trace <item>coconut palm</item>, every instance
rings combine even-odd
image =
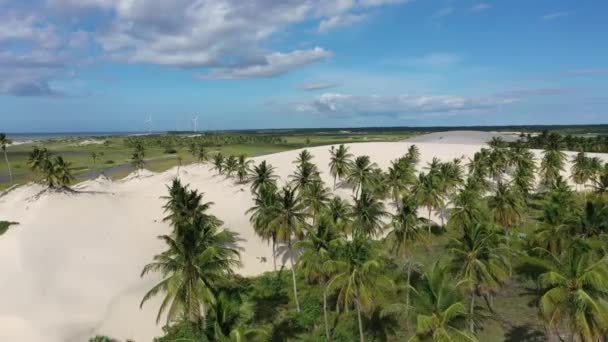
[[[415,176],[415,170],[411,163],[406,161],[406,158],[401,158],[392,162],[389,168],[383,183],[387,186],[393,201],[397,206],[400,204],[402,195],[416,179]]]
[[[263,188],[276,188],[276,181],[277,177],[274,172],[275,168],[264,160],[257,165],[254,165],[253,169],[252,169],[249,181],[251,182],[251,190],[255,193],[259,192]]]
[[[553,187],[556,180],[564,169],[564,165],[566,156],[564,152],[560,150],[561,146],[561,141],[560,136],[552,132],[548,137],[545,151],[543,153],[544,155],[542,160],[540,169],[542,177],[542,184],[544,188],[549,189]]]
[[[378,235],[382,232],[383,226],[383,218],[386,214],[384,204],[378,199],[372,195],[366,192],[362,192],[360,198],[354,198],[354,204],[352,212],[353,220],[352,225],[354,230],[354,234],[369,237],[373,237]]]
[[[310,185],[315,182],[320,181],[320,177],[318,169],[316,165],[309,162],[299,164],[294,174],[290,176],[291,182],[293,186],[301,191],[303,191]]]
[[[523,208],[520,194],[509,185],[501,182],[498,182],[496,193],[488,198],[488,206],[492,214],[494,220],[497,224],[506,229],[510,228],[516,225],[521,221]]]
[[[385,241],[394,257],[399,258],[403,258],[406,270],[406,308],[409,314],[410,298],[410,283],[413,261],[411,260],[412,252],[415,243],[422,240],[420,232],[422,225],[426,223],[426,219],[417,216],[418,206],[414,198],[404,196],[395,214],[391,214],[391,220],[388,226],[389,230],[385,238]]]
[[[208,161],[210,157],[210,154],[207,148],[201,143],[202,144],[199,144],[196,150],[196,154],[195,156],[196,160],[200,163],[203,163]]]
[[[313,181],[310,185],[306,187],[301,191],[301,195],[303,199],[303,203],[308,209],[309,214],[312,219],[314,224],[315,221],[320,212],[325,209],[330,199],[330,190],[326,188],[323,182],[319,179],[320,180]]]
[[[141,142],[137,141],[135,144],[133,153],[131,159],[131,163],[137,170],[141,170],[144,168],[145,164],[145,148]]]
[[[352,165],[352,160],[353,155],[347,151],[350,149],[342,144],[336,149],[332,146],[330,153],[331,156],[329,165],[330,169],[330,173],[333,178],[333,188],[336,189],[336,179],[342,179],[347,176],[350,169]]]
[[[345,234],[350,227],[350,224],[352,216],[352,206],[341,198],[335,195],[329,202],[326,209],[327,213],[332,220],[337,230]]]
[[[38,173],[42,172],[47,165],[50,161],[50,152],[45,148],[41,148],[35,147],[29,154],[27,163],[31,170]]]
[[[222,175],[224,171],[224,166],[225,158],[224,156],[220,151],[213,156],[213,169],[214,169],[219,173],[217,174]]]
[[[413,166],[415,166],[420,160],[420,152],[418,147],[414,144],[412,144],[408,149],[408,150],[405,156],[405,161],[409,164]]]
[[[250,172],[250,166],[252,162],[251,160],[247,160],[245,155],[240,155],[238,158],[238,163],[236,168],[236,172],[237,178],[239,183],[245,183]]]
[[[464,186],[456,195],[452,197],[451,203],[451,207],[449,211],[449,218],[448,225],[457,228],[461,228],[475,222],[479,222],[485,218],[485,213],[483,208],[481,190],[477,181],[475,178],[469,177]]]
[[[507,255],[502,247],[502,237],[491,227],[487,224],[478,222],[464,226],[462,235],[457,239],[451,239],[448,248],[452,258],[450,262],[450,267],[454,274],[464,281],[470,291],[469,314],[469,328],[471,333],[475,333],[474,321],[473,321],[475,305],[475,300],[476,294],[491,296],[508,277],[508,268]]]
[[[97,162],[99,158],[103,157],[104,153],[102,152],[98,152],[94,151],[90,153],[90,155],[92,163],[92,168],[95,168]]]
[[[142,277],[151,272],[161,272],[163,279],[145,294],[141,302],[140,306],[159,293],[164,293],[164,298],[159,309],[156,319],[158,323],[166,311],[166,324],[177,319],[184,319],[193,324],[199,325],[204,317],[207,309],[216,299],[215,295],[219,287],[226,284],[229,278],[233,273],[233,268],[240,265],[238,249],[234,247],[237,240],[237,234],[220,229],[222,223],[217,219],[208,220],[206,215],[202,215],[207,209],[194,211],[193,217],[177,221],[174,225],[174,232],[170,235],[162,235],[158,237],[167,244],[168,249],[155,257],[153,262],[146,265],[142,271]],[[191,191],[186,189],[178,190],[175,184],[176,188],[170,188],[170,196]]]
[[[337,229],[336,231],[334,220],[328,215],[322,215],[303,240],[296,242],[295,247],[302,251],[298,259],[298,268],[302,273],[309,283],[322,285],[327,283],[331,274],[324,265],[328,260],[332,260],[334,252],[332,245],[336,243],[339,236]],[[330,341],[329,328],[327,314],[327,287],[323,292],[323,306],[325,330],[327,341]]]
[[[246,213],[251,214],[250,220],[257,235],[264,240],[272,243],[272,250],[274,270],[277,271],[276,258],[276,254],[277,232],[274,226],[270,225],[272,221],[276,216],[279,204],[279,197],[274,186],[263,186],[255,193],[254,202],[254,206],[248,209]]]
[[[0,133],[0,148],[2,149],[7,167],[9,175],[9,178],[11,182],[13,181],[13,177],[7,153],[7,146],[11,144],[11,140],[8,139],[5,133]]]
[[[593,179],[593,187],[596,193],[602,193],[600,194],[607,193],[608,191],[608,163],[606,163],[603,168],[598,171]]]
[[[538,283],[542,294],[539,300],[539,308],[541,315],[547,323],[549,327],[559,334],[559,328],[563,326],[568,328],[573,341],[602,341],[608,331],[608,259],[596,257],[591,251],[583,251],[571,247],[563,256],[548,256],[545,272],[538,277]]]
[[[428,272],[426,272],[419,286],[414,290],[415,306],[417,312],[416,325],[416,333],[409,341],[425,341],[429,340],[446,342],[457,341],[467,341],[472,342],[477,341],[476,337],[465,329],[467,313],[465,305],[462,300],[456,287],[449,283],[450,275],[446,268],[437,260]]]
[[[351,169],[349,174],[347,177],[347,181],[354,186],[355,197],[358,197],[360,193],[364,191],[366,187],[369,187],[372,173],[373,169],[377,167],[375,163],[372,163],[369,157],[364,155],[356,158]]]
[[[225,159],[224,164],[224,169],[227,176],[228,177],[232,177],[233,173],[237,172],[238,164],[238,160],[236,156],[232,155],[230,155]]]
[[[361,313],[371,311],[382,296],[382,291],[394,286],[392,282],[385,274],[383,264],[380,259],[377,250],[373,248],[371,241],[367,237],[355,236],[351,241],[342,240],[336,247],[336,259],[327,261],[324,266],[333,275],[327,286],[330,291],[335,289],[338,293],[337,298],[338,307],[348,308],[354,306],[357,312],[360,340],[364,342],[364,334]]]
[[[71,168],[71,163],[64,160],[61,156],[57,156],[54,160],[51,168],[53,169],[52,177],[53,179],[50,186],[53,187],[53,182],[55,187],[67,187],[74,180],[74,176],[72,175]]]
[[[427,174],[420,173],[417,182],[413,188],[413,193],[416,199],[419,204],[426,207],[428,211],[428,234],[431,235],[431,212],[435,209],[441,208],[444,200],[442,194],[438,178],[430,172]]]
[[[306,218],[307,220],[306,208],[300,196],[298,196],[297,191],[289,186],[284,186],[280,193],[278,202],[274,216],[269,225],[276,231],[277,240],[286,244],[288,249],[292,275],[294,299],[297,311],[300,312],[300,307],[297,292],[295,261],[295,256],[293,252],[293,243],[303,238],[307,225]]]
[[[591,177],[589,163],[589,159],[584,152],[579,152],[576,156],[572,158],[571,174],[570,176],[574,183],[578,186],[582,185],[584,186]]]

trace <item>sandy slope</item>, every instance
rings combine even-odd
[[[157,175],[149,172],[116,182],[101,179],[88,181],[75,186],[81,193],[75,195],[54,193],[35,196],[43,189],[38,185],[30,185],[18,188],[0,198],[0,219],[20,222],[19,226],[10,229],[0,240],[0,341],[84,341],[93,334],[101,333],[122,339],[130,338],[139,342],[148,341],[162,332],[154,321],[159,301],[151,301],[141,311],[138,305],[143,294],[157,279],[153,275],[140,280],[139,274],[143,266],[157,253],[163,250],[163,244],[155,236],[169,231],[169,227],[161,221],[163,200],[159,198],[166,194],[166,186],[176,174],[176,168]],[[255,275],[272,269],[271,248],[255,236],[244,211],[253,205],[248,186],[236,185],[231,181],[215,175],[207,166],[193,165],[181,168],[180,176],[184,182],[205,193],[205,200],[216,202],[210,211],[224,221],[227,227],[239,233],[241,239],[243,267],[239,272],[245,275]],[[369,155],[381,168],[386,168],[392,160],[404,154],[411,143],[400,142],[396,143],[363,143],[350,145],[352,154]],[[472,155],[483,145],[417,143],[421,150],[423,166],[435,156],[444,160]],[[296,150],[254,158],[255,163],[265,159],[277,168],[277,172],[284,182],[295,167],[292,162],[300,150]],[[325,181],[330,185],[332,181],[328,173],[329,146],[310,148]],[[337,189],[337,194],[350,199],[350,189]]]
[[[516,141],[518,138],[518,133],[514,132],[496,132],[474,131],[447,131],[443,132],[437,132],[424,135],[420,135],[406,140],[407,142],[416,143],[431,143],[454,144],[467,144],[471,145],[484,144],[488,142],[495,137],[500,137],[506,141]]]

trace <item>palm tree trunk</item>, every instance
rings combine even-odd
[[[360,305],[358,299],[356,302],[357,310],[358,322],[360,338],[360,342],[364,342],[365,341],[363,333],[362,321],[361,314]]]
[[[474,322],[473,317],[474,313],[475,295],[475,293],[474,288],[471,288],[471,294],[470,309],[470,313],[469,311],[470,317],[469,326],[471,333],[475,334],[474,327]]]
[[[300,312],[300,306],[297,293],[297,286],[296,281],[295,266],[293,260],[293,255],[290,255],[290,259],[292,276],[293,286],[294,298],[296,306],[297,312]],[[290,254],[292,254],[292,252],[291,248],[289,248]]]
[[[333,190],[337,189],[336,188],[336,176],[334,176],[333,179]]]
[[[430,237],[431,233],[431,212],[432,210],[430,206],[428,208],[428,234]]]
[[[276,239],[273,235],[272,242],[272,247],[273,259],[274,269],[275,273],[277,271],[276,258]]]
[[[407,260],[408,265],[407,263],[406,271],[407,275],[406,292],[406,317],[409,318],[409,312],[410,294],[411,274],[412,265],[410,260]],[[409,321],[408,319],[408,323],[409,325]]]
[[[329,330],[327,312],[327,287],[323,292],[323,306],[324,318],[325,328],[326,338],[328,342],[330,341],[330,337]]]
[[[13,177],[10,165],[7,154],[6,149],[4,149],[4,155],[8,170],[9,176],[9,178],[11,182],[13,181]]]

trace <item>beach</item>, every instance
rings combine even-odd
[[[147,341],[162,334],[161,325],[156,325],[155,320],[160,298],[153,299],[140,309],[139,304],[145,292],[160,279],[158,274],[139,278],[143,266],[165,248],[156,237],[171,231],[168,223],[163,222],[163,206],[168,184],[177,176],[192,188],[204,193],[203,200],[213,202],[210,212],[224,221],[225,227],[239,234],[243,267],[237,272],[244,276],[255,276],[273,269],[271,247],[255,235],[245,211],[254,205],[248,183],[242,185],[218,175],[207,165],[193,164],[160,173],[143,171],[114,182],[102,177],[75,185],[76,194],[44,192],[43,186],[32,184],[21,186],[0,197],[0,218],[20,223],[0,237],[0,272],[3,276],[0,282],[0,326],[7,327],[0,330],[0,341],[84,341],[98,333],[124,340]],[[463,158],[463,164],[485,145],[476,135],[449,133],[438,139],[437,134],[418,137],[413,141],[356,143],[347,145],[354,156],[367,155],[385,171],[391,161],[405,154],[409,146],[415,143],[420,148],[421,160],[418,166],[419,172],[435,157],[444,160]],[[285,184],[295,168],[293,163],[301,149],[252,158],[254,164],[264,160],[273,165],[280,179],[279,184]],[[308,148],[325,184],[331,188],[334,180],[329,173],[330,145]],[[352,190],[346,187],[336,189],[335,194],[345,199],[351,199]],[[534,150],[539,164],[542,151]],[[568,151],[567,171],[573,153]],[[607,155],[596,155],[607,161]]]

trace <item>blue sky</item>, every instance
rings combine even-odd
[[[450,0],[123,0],[0,0],[0,130],[13,132],[90,131],[144,131],[144,120],[151,115],[153,130],[192,129],[191,118],[198,115],[200,129],[425,125],[567,124],[608,123],[608,45],[604,41],[608,33],[608,1],[519,0],[495,1]]]

